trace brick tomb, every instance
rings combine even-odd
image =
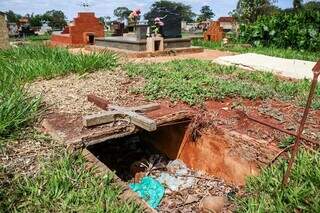
[[[95,44],[95,37],[104,37],[104,27],[102,23],[100,23],[98,18],[96,18],[94,12],[79,12],[78,17],[74,18],[74,21],[61,32],[52,34],[51,43],[54,45],[78,46],[90,44]]]

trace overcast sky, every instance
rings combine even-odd
[[[62,10],[66,15],[70,19],[74,17],[78,11],[83,11],[83,8],[80,6],[83,1],[87,2],[91,4],[90,11],[95,12],[97,16],[113,16],[113,10],[120,6],[125,6],[130,9],[139,8],[144,12],[148,11],[148,9],[155,0],[113,0],[115,1],[107,0],[0,0],[0,11],[5,11],[12,10],[16,12],[23,15],[29,13],[41,14],[48,10]],[[200,9],[203,5],[208,5],[212,8],[215,13],[217,18],[221,16],[225,16],[236,7],[237,0],[182,0],[179,2],[183,2],[192,6],[194,12],[198,13]],[[277,6],[284,8],[291,7],[292,3],[292,0],[278,0]]]

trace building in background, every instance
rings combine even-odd
[[[9,46],[9,38],[7,24],[6,14],[2,12],[0,12],[0,49],[1,49],[9,48],[10,44]]]
[[[236,32],[238,28],[238,25],[234,17],[220,17],[218,20],[218,21],[220,24],[220,25],[224,31],[225,32]]]

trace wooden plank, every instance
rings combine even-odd
[[[125,111],[130,111],[142,113],[151,111],[155,110],[160,109],[160,105],[156,103],[152,103],[150,104],[134,107],[122,107],[114,105],[110,105],[109,104],[108,109],[114,110]]]
[[[132,123],[139,127],[148,131],[155,131],[157,127],[156,123],[155,121],[137,113],[129,111],[107,111],[102,113],[86,116],[83,119],[83,125],[87,127],[90,127],[99,125],[112,122],[116,120],[118,118],[116,117],[121,117],[129,119],[131,123]]]
[[[108,108],[109,102],[105,99],[100,97],[93,94],[89,94],[88,96],[87,94],[87,100],[92,103],[99,107],[100,108],[104,110],[106,110]]]
[[[155,121],[147,117],[134,112],[128,111],[124,113],[128,115],[131,122],[132,123],[139,127],[148,131],[155,131],[157,129],[157,125]]]
[[[119,116],[119,112],[117,111],[105,111],[107,112],[102,112],[102,113],[85,116],[83,118],[83,125],[86,127],[90,127],[99,125],[107,123],[114,122],[115,121],[117,116]]]
[[[318,73],[320,73],[320,58],[314,67],[313,67],[312,71]]]
[[[144,105],[135,107],[129,107],[130,112],[131,111],[144,113],[145,112],[153,111],[159,109],[160,109],[160,104],[155,103],[152,103]]]

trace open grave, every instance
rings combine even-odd
[[[165,187],[165,194],[156,210],[163,212],[173,211],[178,212],[189,212],[200,211],[206,196],[216,196],[223,199],[223,204],[221,208],[225,211],[232,210],[232,203],[227,200],[232,199],[244,184],[247,176],[258,174],[260,167],[269,163],[280,150],[264,140],[256,139],[244,134],[224,128],[212,122],[215,115],[210,114],[210,105],[205,112],[185,105],[169,106],[163,103],[146,105],[137,107],[125,108],[111,105],[103,99],[91,97],[91,101],[104,110],[98,114],[88,115],[83,118],[78,114],[54,113],[47,116],[42,124],[46,131],[67,143],[67,145],[75,149],[82,148],[91,166],[97,166],[103,172],[114,171],[118,182],[123,188],[123,198],[128,199],[137,199],[147,211],[153,211],[146,203],[138,198],[137,194],[132,192],[128,185],[141,181],[145,177],[150,177],[160,182]],[[134,112],[138,112],[139,119],[135,118]],[[125,110],[124,114],[117,112]],[[123,116],[126,112],[129,116]],[[112,113],[112,119],[109,118]]]

